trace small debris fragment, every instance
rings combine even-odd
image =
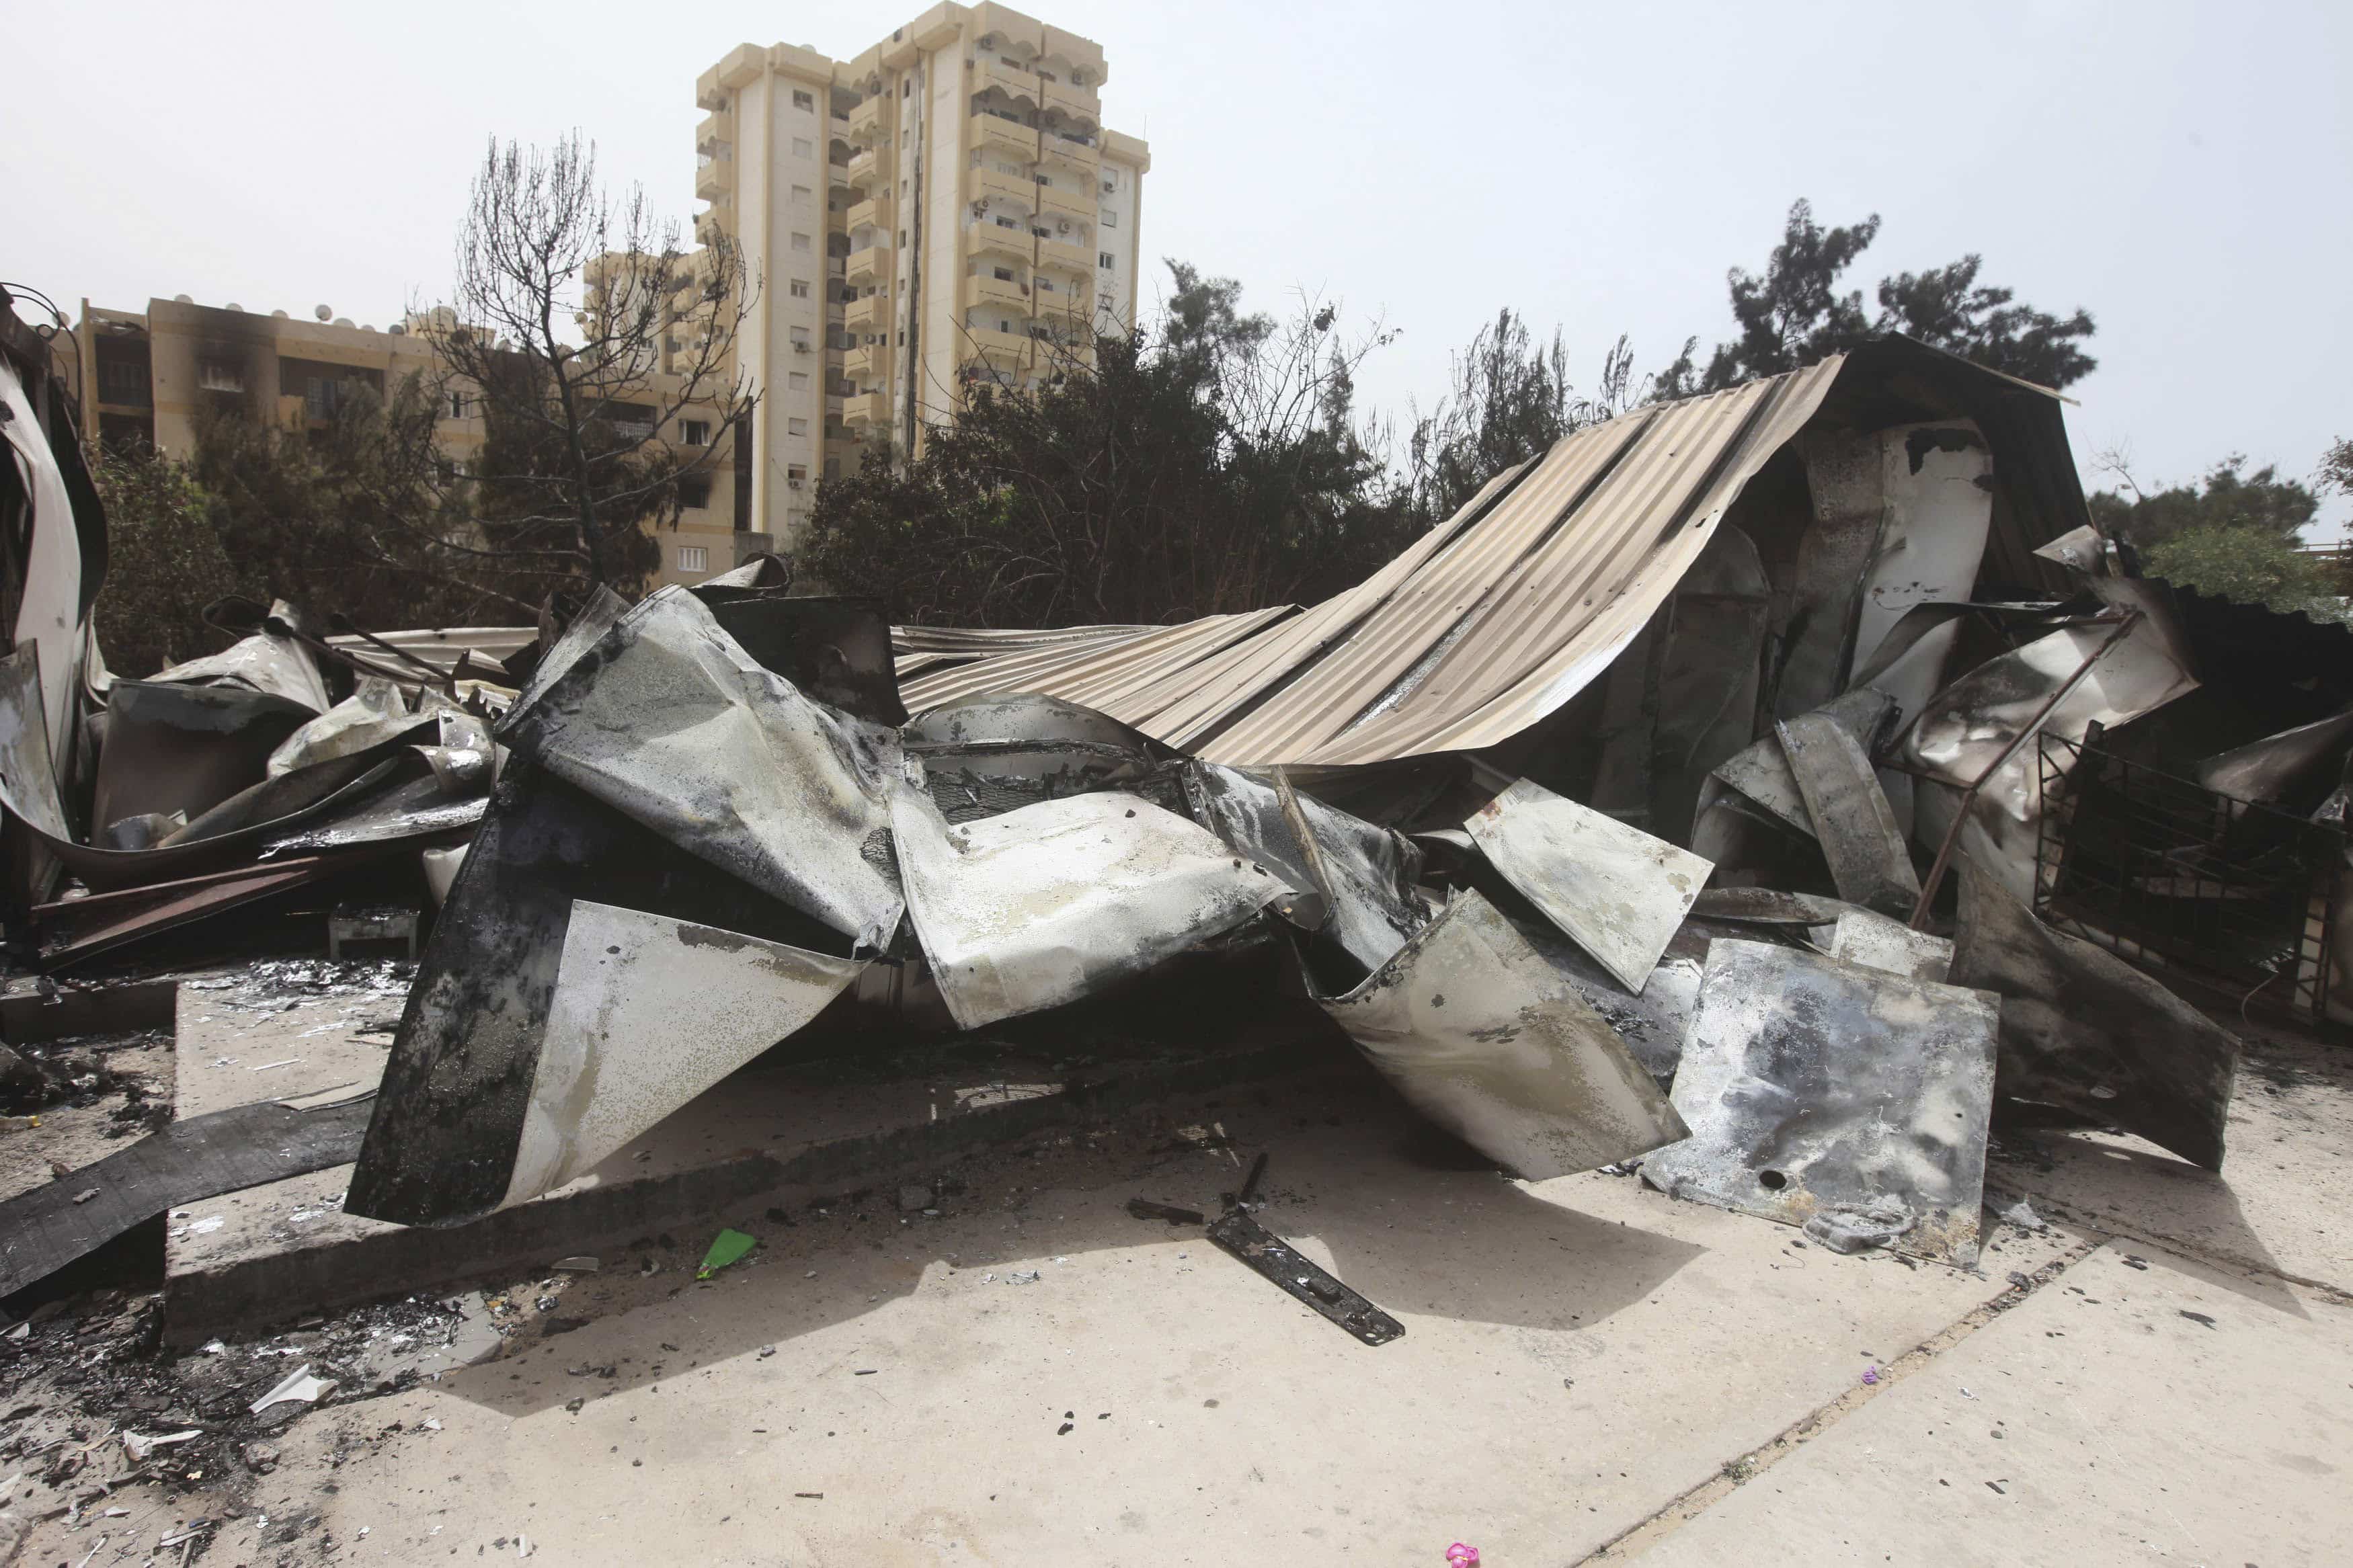
[[[2150,1267],[2145,1258],[2131,1255],[2125,1255],[2121,1260],[2125,1266],[2137,1270],[2146,1271]]]
[[[2178,1315],[2211,1329],[2215,1329],[2217,1325],[2216,1320],[2205,1314],[2182,1309]]]
[[[1999,1217],[2004,1222],[2031,1233],[2041,1233],[2048,1230],[2048,1224],[2033,1212],[2025,1199],[2021,1199],[2010,1207],[1999,1212]]]
[[[204,1435],[200,1429],[189,1429],[174,1433],[152,1436],[127,1431],[121,1435],[122,1445],[133,1463],[142,1463],[155,1448],[189,1442]]]
[[[1128,1200],[1125,1210],[1135,1218],[1164,1220],[1173,1225],[1202,1224],[1205,1217],[1200,1212],[1153,1201],[1138,1196]]]
[[[1447,1568],[1479,1568],[1481,1558],[1480,1551],[1474,1546],[1458,1542],[1451,1544],[1446,1550],[1444,1559]]]
[[[697,1279],[707,1279],[715,1272],[732,1265],[749,1254],[757,1244],[754,1238],[737,1230],[727,1228],[722,1230],[713,1240],[696,1275]]]
[[[336,1384],[312,1375],[311,1365],[307,1363],[248,1407],[251,1413],[258,1414],[274,1405],[289,1401],[314,1404],[332,1393]]]
[[[1874,1364],[1866,1367],[1862,1376],[1862,1383],[1866,1385],[1876,1385],[1881,1380],[1881,1374],[1876,1365]]]
[[[71,1200],[76,1205],[85,1204],[96,1198],[100,1194],[100,1189],[93,1187],[76,1194]]]
[[[562,1272],[592,1273],[599,1271],[601,1265],[600,1259],[592,1256],[582,1255],[559,1258],[552,1266],[554,1270]]]

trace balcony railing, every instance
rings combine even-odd
[[[965,279],[961,305],[967,309],[982,305],[1003,307],[1025,321],[1032,311],[1032,296],[1029,286],[1018,280],[1002,279],[987,275],[969,276]]]
[[[847,118],[845,129],[851,138],[862,139],[880,132],[883,108],[888,101],[887,98],[879,95],[866,100],[852,109]]]
[[[847,259],[844,276],[851,282],[862,282],[878,280],[887,276],[890,267],[890,253],[887,247],[871,246],[852,253]]]
[[[844,425],[854,430],[869,426],[888,424],[891,415],[887,394],[869,393],[846,400],[843,415]]]
[[[845,216],[843,226],[853,233],[859,229],[876,226],[882,218],[882,208],[878,199],[871,198],[849,206]]]
[[[1059,185],[1039,185],[1037,191],[1039,210],[1059,216],[1082,221],[1092,221],[1097,214],[1097,201],[1092,192],[1076,191]]]
[[[1037,132],[1029,127],[1010,121],[985,110],[976,110],[976,143],[984,153],[994,151],[1025,161],[1035,156],[1039,144]]]
[[[850,301],[842,308],[840,321],[844,328],[851,330],[871,330],[887,319],[888,298],[879,292]]]

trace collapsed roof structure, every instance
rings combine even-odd
[[[105,678],[77,581],[56,443],[17,443],[16,653],[0,672],[0,778],[20,952],[53,969],[354,865],[423,865],[441,902],[357,1159],[347,1210],[406,1225],[458,1225],[559,1189],[783,1039],[886,997],[898,1020],[967,1030],[1119,992],[1204,953],[1269,964],[1422,1112],[1519,1176],[1639,1161],[1666,1191],[1804,1226],[1829,1243],[1971,1261],[1988,1127],[1998,1097],[2116,1124],[2218,1168],[2237,1044],[2122,954],[2182,980],[2279,979],[2271,1000],[2316,1018],[2347,1011],[2341,872],[2353,668],[2342,633],[2297,622],[2319,668],[2288,676],[2244,656],[2245,619],[2145,579],[2090,527],[2054,395],[1903,339],[1886,339],[1794,373],[1611,418],[1504,474],[1364,583],[1326,601],[1156,627],[890,628],[878,604],[795,595],[761,563],[629,605],[606,594],[563,626],[322,640],[281,606],[230,652],[137,682]],[[2176,791],[2152,837],[2148,779]],[[97,890],[48,899],[60,866]]]

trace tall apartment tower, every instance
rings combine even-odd
[[[737,524],[788,545],[805,524],[818,477],[850,473],[879,435],[904,452],[920,451],[928,426],[949,417],[976,382],[1029,389],[1092,353],[1094,332],[1132,325],[1137,304],[1142,181],[1150,161],[1144,141],[1103,129],[1098,91],[1108,72],[1100,45],[986,0],[938,5],[853,58],[837,61],[803,46],[739,46],[698,80],[697,196],[710,205],[696,218],[698,239],[723,233],[741,247],[759,290],[742,325],[736,357],[762,394],[751,440],[737,443]]]

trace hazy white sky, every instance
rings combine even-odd
[[[1362,378],[1365,399],[1397,410],[1440,394],[1449,353],[1501,305],[1565,328],[1581,380],[1621,331],[1654,367],[1689,334],[1726,336],[1725,267],[1760,265],[1792,197],[1809,195],[1826,222],[1880,212],[1886,225],[1853,283],[1982,252],[1989,279],[2050,310],[2091,308],[2100,329],[2069,426],[2079,462],[2122,444],[2144,482],[2189,477],[2233,450],[2306,477],[2330,439],[2350,434],[2353,112],[2345,94],[2353,6],[2337,4],[1608,5],[1455,0],[1322,6],[1211,0],[1042,0],[1022,7],[1104,44],[1106,119],[1152,142],[1142,247],[1239,278],[1263,309],[1303,287],[1403,331]],[[681,7],[579,0],[564,6],[97,4],[17,7],[7,26],[13,89],[0,100],[0,274],[75,301],[138,308],[152,295],[305,313],[317,302],[379,326],[442,287],[469,174],[490,135],[546,141],[577,126],[596,140],[610,179],[638,182],[681,220],[691,215],[693,79],[737,42],[797,42],[846,57],[920,12],[918,3],[775,6],[712,0]]]

